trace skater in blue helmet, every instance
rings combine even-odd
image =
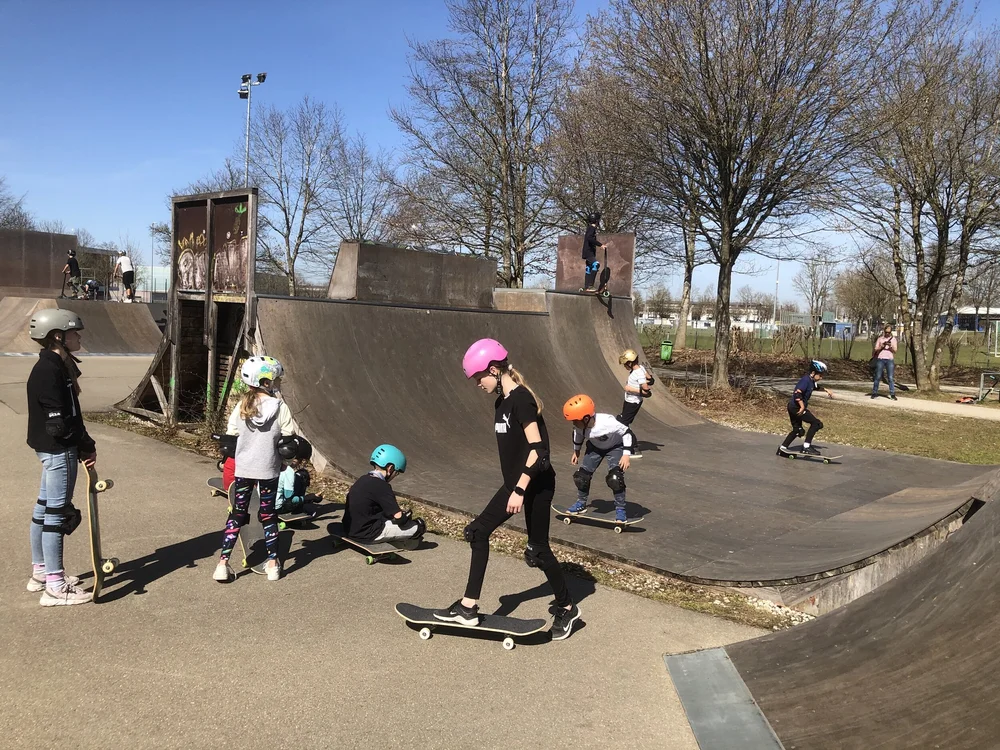
[[[823,428],[823,423],[808,410],[808,403],[814,390],[824,390],[830,399],[835,398],[831,390],[819,385],[829,368],[820,360],[813,360],[810,364],[809,372],[799,380],[787,405],[787,410],[792,428],[777,451],[778,456],[788,451],[795,438],[805,435],[801,452],[810,455],[820,455],[819,451],[810,444],[817,432]],[[806,433],[803,429],[803,423],[810,425]]]
[[[374,449],[370,457],[371,471],[357,480],[348,491],[343,524],[343,535],[361,542],[370,543],[407,539],[420,539],[427,528],[422,518],[412,518],[411,510],[403,511],[399,506],[390,484],[394,478],[406,471],[407,462],[404,453],[393,445],[383,444]]]

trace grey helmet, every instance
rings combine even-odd
[[[70,310],[53,308],[37,310],[30,320],[29,335],[33,340],[41,342],[54,331],[66,332],[72,330],[84,330],[84,324],[79,315]]]

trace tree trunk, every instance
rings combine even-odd
[[[720,263],[717,288],[716,314],[716,329],[712,385],[712,389],[729,389],[728,372],[728,363],[731,340],[730,300],[732,276],[734,261],[731,260],[727,263]],[[731,257],[728,252],[723,252],[722,257]],[[724,245],[729,243],[729,239],[722,239]]]
[[[685,247],[685,268],[677,331],[674,342],[674,350],[685,350],[686,342],[686,326],[691,307],[691,295],[693,276],[695,265],[695,236],[692,222],[685,222],[683,232]]]

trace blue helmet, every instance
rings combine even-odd
[[[828,366],[824,362],[817,360],[812,360],[810,368],[812,372],[817,372],[821,374],[826,374],[828,371]]]
[[[384,469],[389,465],[393,465],[396,471],[400,473],[405,472],[406,466],[406,458],[402,451],[390,444],[383,444],[375,448],[370,457],[370,463]]]

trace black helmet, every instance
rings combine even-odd
[[[588,224],[599,224],[602,217],[600,212],[595,211],[588,215]]]
[[[67,252],[68,256],[73,257],[77,256],[76,255],[76,250],[74,249],[69,249]]]

